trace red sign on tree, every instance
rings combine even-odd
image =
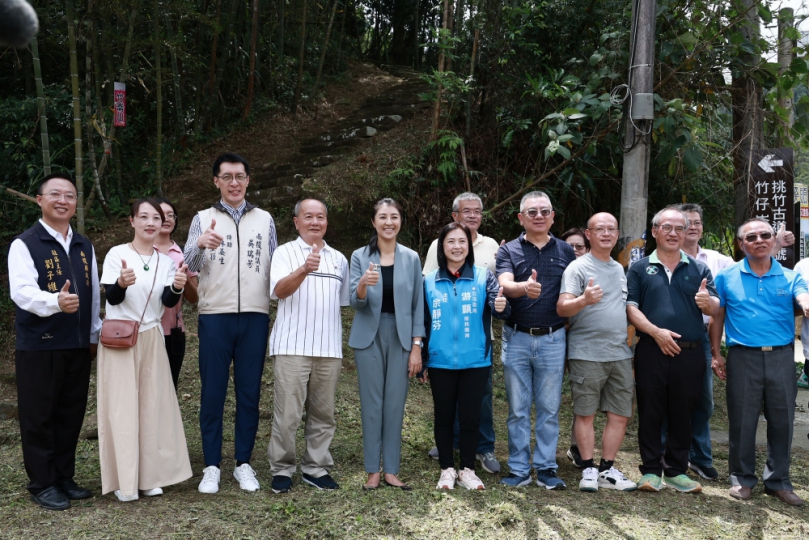
[[[114,126],[119,127],[126,127],[126,87],[125,83],[114,82]]]

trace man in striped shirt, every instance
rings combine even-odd
[[[306,199],[295,204],[293,221],[300,236],[296,240],[282,245],[275,251],[270,274],[270,297],[278,300],[277,317],[270,338],[270,355],[274,357],[274,408],[272,433],[267,452],[273,476],[272,489],[275,494],[290,491],[297,462],[295,437],[305,409],[307,418],[305,428],[306,449],[301,461],[302,481],[319,489],[338,489],[339,485],[328,475],[334,463],[329,449],[336,427],[334,415],[334,397],[342,362],[342,330],[340,307],[349,305],[349,264],[343,255],[326,244],[323,238],[327,229],[327,208],[320,200]]]

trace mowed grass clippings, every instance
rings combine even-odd
[[[347,538],[424,538],[437,539],[616,538],[653,539],[684,538],[809,538],[809,527],[803,510],[789,507],[755,489],[753,500],[741,503],[728,498],[726,482],[704,484],[703,495],[680,494],[668,489],[658,494],[609,492],[583,493],[577,490],[580,474],[563,455],[569,443],[571,400],[568,386],[564,386],[558,459],[560,476],[568,483],[567,491],[548,491],[535,485],[510,490],[497,484],[499,477],[477,470],[487,489],[477,493],[460,488],[440,492],[435,489],[440,466],[426,455],[433,442],[432,400],[429,386],[411,381],[403,432],[401,478],[415,488],[411,493],[384,487],[370,493],[361,489],[366,477],[363,462],[360,408],[353,355],[344,344],[345,360],[337,392],[337,430],[332,448],[335,464],[332,474],[342,488],[333,492],[320,491],[302,484],[297,473],[290,494],[273,495],[266,451],[271,428],[273,391],[272,360],[267,361],[262,384],[261,418],[252,463],[263,489],[256,493],[242,493],[232,475],[234,399],[231,387],[226,403],[221,486],[217,495],[205,495],[196,491],[203,465],[198,422],[199,390],[195,309],[187,305],[188,348],[178,393],[195,477],[165,490],[165,496],[121,504],[111,493],[101,497],[97,440],[83,438],[78,446],[76,479],[94,491],[95,498],[76,502],[68,512],[44,511],[28,500],[17,421],[3,421],[0,425],[0,538],[257,538],[282,539]],[[506,423],[507,411],[501,364],[496,361],[494,403],[497,438],[496,453],[505,467],[507,455]],[[636,424],[632,424],[616,464],[633,479],[639,479]],[[806,450],[793,451],[793,481],[800,496],[809,497]],[[92,381],[84,432],[95,429],[95,377]],[[715,445],[716,464],[722,477],[727,475],[727,446]],[[344,310],[344,332],[346,340],[353,312]],[[299,456],[303,450],[302,423],[298,441]],[[597,423],[599,438],[605,420],[599,415]],[[759,458],[759,472],[763,467],[763,453]]]

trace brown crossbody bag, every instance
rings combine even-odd
[[[102,326],[100,340],[101,344],[109,348],[131,348],[136,344],[140,325],[143,319],[156,283],[157,271],[159,267],[159,256],[155,268],[155,273],[153,283],[143,312],[139,322],[117,319],[106,319],[102,322]]]

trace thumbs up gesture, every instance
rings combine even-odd
[[[179,291],[183,289],[187,281],[187,265],[183,262],[180,266],[175,273],[174,279],[173,286],[175,290]]]
[[[122,266],[119,278],[118,279],[118,285],[124,289],[134,284],[136,280],[134,269],[128,268],[126,261],[122,259]]]
[[[197,244],[200,249],[217,249],[221,244],[223,240],[223,236],[215,232],[216,219],[212,219],[211,224],[197,240]]]
[[[603,296],[603,292],[600,286],[594,284],[594,278],[590,276],[588,284],[585,288],[584,295],[584,300],[586,305],[592,305],[599,302]]]
[[[370,263],[369,267],[364,274],[359,283],[368,286],[372,286],[376,285],[380,281],[379,272],[375,270],[375,263]]]
[[[499,289],[498,294],[495,300],[494,304],[496,312],[500,313],[504,311],[506,307],[507,303],[506,299],[503,295],[504,288],[501,286]]]
[[[79,307],[79,298],[77,294],[70,294],[70,280],[66,280],[64,285],[58,294],[58,303],[62,312],[67,313],[75,313]]]
[[[791,231],[787,231],[784,223],[782,222],[780,225],[776,235],[776,245],[780,248],[793,245],[795,241],[794,235]]]
[[[710,297],[709,293],[707,289],[707,279],[703,279],[701,283],[698,291],[695,296],[695,301],[698,307],[702,310],[709,308],[710,304]]]
[[[319,267],[321,258],[320,249],[317,243],[313,244],[311,253],[307,257],[304,264],[304,270],[306,274],[317,271]]]
[[[535,299],[539,297],[541,293],[541,284],[536,281],[537,273],[535,269],[532,269],[531,277],[525,282],[524,281],[524,286],[526,294],[530,299]]]

